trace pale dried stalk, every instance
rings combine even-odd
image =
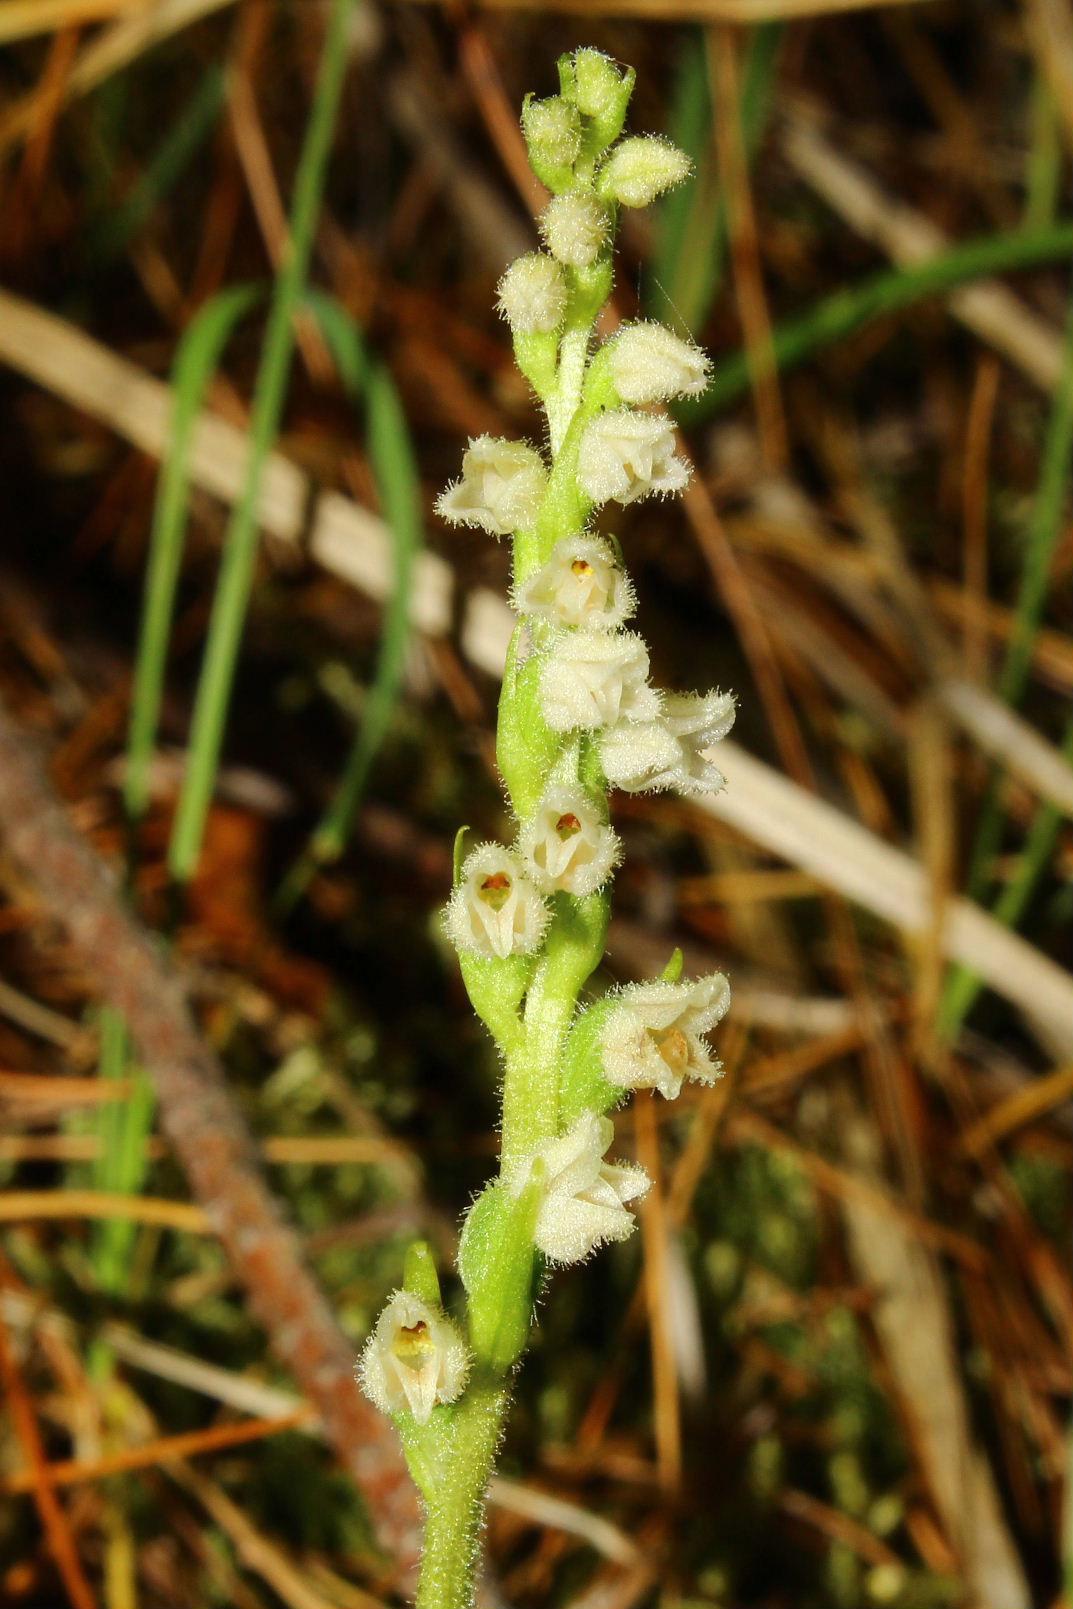
[[[64,102],[88,92],[157,43],[212,12],[233,4],[236,0],[155,0],[151,7],[141,4],[128,8],[112,24],[91,40],[80,53],[64,85]],[[27,135],[35,120],[38,92],[34,90],[16,100],[0,114],[0,155]],[[41,0],[19,0],[35,16],[40,15]]]
[[[851,228],[885,252],[897,265],[919,265],[950,247],[950,239],[923,214],[884,190],[867,172],[836,148],[817,127],[794,116],[784,122],[782,152],[796,172]],[[952,314],[1045,391],[1055,391],[1063,372],[1063,333],[1035,314],[1008,288],[994,280],[983,280],[949,293],[946,299]]]

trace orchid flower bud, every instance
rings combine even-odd
[[[473,952],[483,957],[503,959],[512,954],[529,954],[540,946],[549,918],[549,910],[517,857],[499,845],[488,843],[477,847],[464,862],[459,880],[446,909],[445,924],[449,936],[458,950]]]
[[[631,70],[621,73],[612,59],[595,48],[583,47],[575,52],[571,60],[574,83],[574,94],[579,110],[589,117],[601,118],[618,109],[624,93],[632,90],[633,75]]]
[[[369,1399],[385,1414],[411,1413],[418,1425],[428,1424],[434,1405],[454,1402],[463,1392],[470,1362],[465,1343],[452,1320],[418,1296],[402,1289],[390,1296],[364,1349],[357,1369],[361,1384]]]
[[[515,334],[551,333],[559,326],[565,314],[569,292],[563,268],[555,259],[542,253],[534,252],[519,257],[507,269],[499,281],[497,306]]]
[[[607,630],[619,627],[633,613],[635,600],[632,586],[621,568],[609,543],[601,538],[577,535],[564,538],[557,543],[545,565],[519,586],[514,597],[519,614],[538,617],[552,625]]]
[[[693,342],[681,339],[664,326],[654,322],[640,322],[625,326],[608,344],[607,351],[611,376],[618,395],[624,402],[642,404],[665,401],[678,397],[697,395],[705,389],[711,366],[709,359]]]
[[[675,431],[671,420],[665,415],[644,413],[628,408],[607,411],[590,423],[583,433],[579,448],[578,481],[586,495],[598,504],[612,499],[627,504],[649,495],[661,495],[682,491],[689,479],[689,467],[675,455]]]
[[[712,1084],[723,1072],[703,1038],[722,1018],[730,1006],[730,987],[724,974],[716,973],[690,982],[676,983],[661,981],[627,986],[613,1002],[599,1037],[604,1071],[610,1083],[625,1089],[655,1088],[668,1099],[676,1098],[686,1078]]]
[[[559,190],[572,182],[572,168],[581,152],[582,140],[581,118],[577,107],[561,96],[538,99],[530,96],[525,100],[522,116],[522,127],[528,149],[531,164],[538,177],[552,189]]]
[[[553,197],[539,220],[539,226],[547,248],[557,260],[575,268],[585,268],[593,263],[610,240],[611,222],[607,207],[599,197],[589,191],[575,189]]]
[[[524,443],[483,435],[471,440],[463,457],[463,477],[448,486],[437,501],[436,510],[449,523],[479,527],[496,536],[506,535],[529,527],[535,521],[546,486],[547,472],[539,453]]]
[[[518,847],[532,882],[544,895],[563,892],[579,897],[593,893],[607,880],[620,858],[621,846],[617,836],[601,817],[590,799],[579,790],[562,787],[548,789],[532,818],[524,827],[519,837]]]
[[[668,141],[657,136],[638,136],[625,139],[613,149],[600,171],[597,182],[600,193],[609,200],[634,208],[646,207],[666,190],[677,185],[689,175],[692,165],[685,153]]]
[[[635,1229],[635,1220],[624,1204],[642,1198],[652,1182],[642,1168],[606,1162],[604,1154],[615,1133],[611,1121],[588,1111],[565,1135],[539,1146],[524,1161],[509,1182],[514,1194],[521,1193],[537,1161],[543,1164],[544,1190],[535,1228],[535,1245],[553,1262],[563,1264],[581,1261],[602,1243],[626,1239]]]
[[[642,721],[653,718],[659,709],[659,694],[648,684],[649,658],[643,640],[634,633],[582,631],[565,635],[556,642],[540,674],[540,702],[545,721],[553,731],[594,730],[621,721]]]

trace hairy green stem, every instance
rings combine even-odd
[[[472,1602],[474,1581],[479,1560],[479,1535],[483,1521],[484,1497],[509,1400],[507,1388],[499,1383],[471,1386],[451,1421],[425,1495],[426,1521],[420,1582],[415,1609],[457,1609]]]

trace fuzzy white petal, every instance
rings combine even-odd
[[[624,327],[609,344],[608,359],[616,390],[623,402],[639,404],[666,401],[676,397],[696,395],[704,390],[711,367],[709,359],[693,342],[681,339],[663,325],[652,322],[641,322]]]
[[[591,422],[583,434],[579,448],[578,479],[583,491],[597,504],[613,499],[626,504],[650,495],[664,495],[682,490],[689,481],[689,468],[675,453],[675,431],[672,421],[665,415],[644,413],[628,408],[607,411]]]
[[[540,677],[541,710],[548,725],[555,731],[594,730],[623,720],[642,721],[651,718],[659,709],[659,695],[648,685],[649,658],[643,640],[634,633],[581,631],[562,635],[548,655]]]
[[[723,1070],[702,1037],[722,1019],[730,1004],[730,987],[724,974],[716,973],[696,980],[677,983],[664,981],[628,986],[616,1000],[604,1026],[600,1039],[604,1071],[610,1082],[627,1089],[656,1088],[667,1098],[676,1098],[686,1077],[711,1084]]]
[[[436,508],[441,517],[451,523],[479,527],[494,535],[506,535],[531,526],[536,518],[546,485],[547,473],[539,452],[524,443],[484,435],[471,440],[463,458],[463,472],[460,479],[448,486],[437,501]]]
[[[519,614],[534,616],[554,625],[607,630],[621,626],[633,612],[635,604],[633,589],[628,578],[618,564],[611,545],[601,538],[576,535],[560,540],[543,566],[517,589],[515,604]]]
[[[410,1411],[418,1424],[426,1425],[436,1404],[454,1402],[463,1392],[469,1366],[469,1355],[458,1329],[442,1312],[408,1291],[396,1291],[389,1299],[359,1359],[358,1374],[363,1388],[371,1401],[387,1415]]]
[[[615,1132],[609,1119],[587,1112],[561,1137],[536,1148],[516,1170],[510,1182],[516,1193],[522,1189],[531,1175],[533,1164],[539,1160],[544,1166],[545,1185],[535,1231],[536,1246],[552,1261],[565,1264],[583,1260],[599,1244],[628,1238],[636,1224],[625,1203],[643,1198],[651,1183],[641,1168],[606,1162],[604,1154]]]
[[[600,739],[600,758],[604,773],[610,783],[625,792],[638,793],[674,789],[684,769],[684,754],[682,744],[670,731],[664,722],[658,719],[639,723],[620,722],[609,728]]]

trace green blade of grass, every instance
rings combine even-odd
[[[698,334],[708,316],[722,281],[726,241],[726,209],[716,190],[717,177],[712,130],[713,119],[705,33],[698,29],[687,32],[679,62],[670,132],[671,139],[693,159],[695,183],[672,191],[662,203],[658,216],[648,304],[653,316]],[[749,31],[742,84],[742,123],[747,154],[754,155],[767,120],[782,35],[780,23],[763,23]]]
[[[1073,222],[1038,229],[1013,231],[968,241],[913,267],[883,271],[857,284],[837,291],[799,315],[778,325],[773,334],[774,353],[780,373],[848,337],[868,322],[985,276],[1066,260],[1073,254]],[[749,379],[745,352],[739,351],[715,363],[708,388],[695,402],[681,405],[677,413],[684,425],[700,422],[748,391]]]
[[[131,1066],[129,1037],[121,1015],[107,1006],[100,1013],[99,1077],[111,1082],[131,1075],[133,1088],[126,1101],[112,1100],[103,1104],[98,1129],[102,1149],[94,1165],[94,1187],[102,1191],[127,1195],[140,1193],[147,1170],[146,1141],[153,1125],[154,1102],[152,1089],[145,1077]],[[91,1259],[100,1288],[114,1294],[122,1292],[127,1281],[131,1250],[139,1228],[132,1220],[105,1220],[95,1225],[91,1246]]]
[[[1033,644],[1040,625],[1053,556],[1060,536],[1073,461],[1073,310],[1068,325],[1062,377],[1050,413],[1036,498],[1027,534],[1025,557],[1012,631],[999,683],[1002,697],[1013,706],[1019,702],[1027,682]],[[994,914],[1010,926],[1018,921],[1045,868],[1062,816],[1052,805],[1037,811],[1013,876],[994,904]],[[996,784],[993,778],[984,801],[973,850],[968,881],[969,896],[979,898],[989,885],[992,864],[1001,842],[1003,823]],[[950,971],[939,1010],[939,1030],[947,1037],[955,1036],[980,989],[978,977],[961,966]],[[1067,735],[1064,753],[1073,760],[1073,727]]]
[[[137,824],[148,806],[148,767],[155,742],[163,691],[168,643],[185,536],[185,525],[190,493],[189,461],[193,429],[209,384],[231,332],[264,292],[256,286],[239,286],[218,294],[199,311],[179,345],[172,371],[171,384],[174,411],[169,452],[158,481],[135,668],[124,783],[124,803],[129,823]]]
[[[1031,130],[1026,179],[1026,192],[1023,219],[1025,228],[1045,226],[1055,220],[1061,193],[1063,165],[1063,154],[1054,99],[1050,86],[1042,73],[1036,72],[1030,103]]]
[[[148,807],[148,770],[156,741],[174,602],[181,564],[190,491],[189,460],[193,431],[209,383],[232,331],[263,292],[256,286],[239,286],[222,293],[199,310],[180,343],[172,370],[173,417],[170,449],[158,480],[139,632],[127,742],[123,797],[129,835],[128,868],[133,868],[137,829]],[[146,1176],[146,1143],[154,1123],[155,1103],[152,1088],[130,1061],[130,1044],[122,1019],[112,1011],[104,1011],[101,1024],[101,1077],[118,1079],[130,1075],[134,1085],[128,1101],[107,1103],[101,1113],[98,1129],[102,1149],[95,1173],[98,1188],[125,1194],[139,1192]],[[95,1232],[93,1257],[98,1278],[103,1289],[118,1293],[124,1286],[137,1226],[116,1219],[100,1224]]]
[[[316,316],[347,389],[355,400],[364,399],[370,459],[385,520],[392,537],[395,569],[394,584],[386,609],[374,676],[365,712],[332,802],[311,837],[309,847],[290,872],[280,889],[278,905],[285,910],[302,893],[316,867],[338,857],[343,852],[373,761],[385,737],[401,690],[409,632],[410,599],[414,564],[423,543],[423,509],[417,465],[402,404],[387,369],[369,356],[361,329],[334,297],[311,291],[304,300]]]
[[[187,168],[215,125],[223,103],[226,81],[223,66],[214,63],[204,70],[195,92],[160,145],[141,178],[121,204],[101,217],[90,232],[87,253],[91,261],[100,264],[114,258],[144,225]]]
[[[186,884],[196,867],[216,778],[233,681],[252,586],[258,536],[258,509],[265,462],[278,432],[294,349],[294,316],[306,280],[348,58],[347,27],[354,0],[333,0],[311,111],[297,171],[286,255],[275,281],[252,408],[249,457],[243,494],[233,511],[227,531],[194,710],[185,776],[168,851],[168,868],[176,885]]]

